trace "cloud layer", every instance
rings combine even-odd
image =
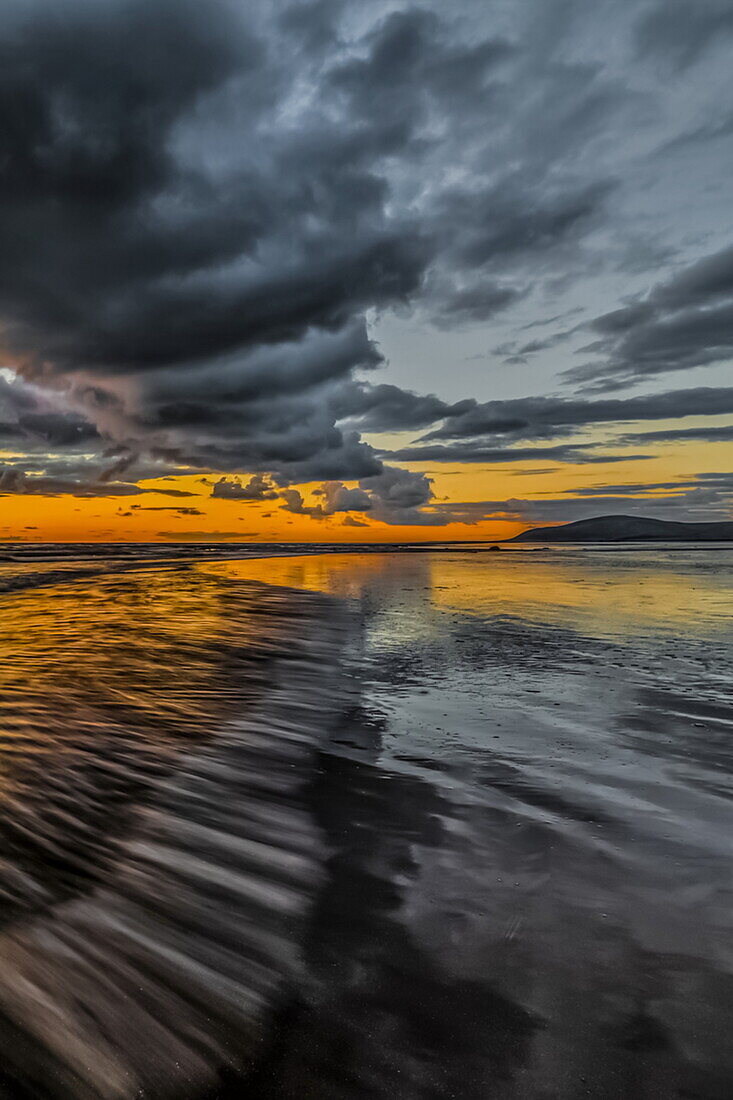
[[[538,0],[526,6],[461,2],[452,9],[428,2],[324,0],[249,5],[226,0],[0,0],[0,323],[5,371],[0,373],[0,445],[9,453],[0,478],[1,493],[134,496],[145,477],[216,473],[211,496],[246,504],[267,501],[312,518],[343,514],[347,523],[434,525],[450,522],[425,473],[402,470],[394,462],[511,463],[528,459],[590,465],[647,457],[656,442],[727,439],[725,428],[684,427],[627,434],[625,450],[569,437],[597,426],[733,413],[730,388],[690,385],[658,395],[595,399],[541,395],[498,401],[412,392],[375,374],[386,365],[372,328],[381,316],[408,317],[439,334],[461,334],[529,309],[517,331],[547,324],[535,338],[514,340],[508,361],[520,365],[581,335],[583,364],[565,370],[564,385],[599,391],[721,363],[733,352],[733,250],[702,237],[691,260],[641,228],[623,206],[630,179],[643,194],[641,158],[632,149],[639,117],[662,132],[652,88],[658,72],[684,78],[732,32],[726,4],[675,5],[675,20],[657,3],[590,9],[578,0]],[[647,273],[645,286],[611,309],[571,307],[572,327],[550,332],[558,316],[541,305],[600,266],[611,272]],[[398,431],[420,435],[412,444],[377,447],[363,436]],[[298,486],[321,483],[314,504]],[[449,363],[426,365],[426,376],[451,370]]]

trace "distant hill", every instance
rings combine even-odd
[[[663,541],[733,541],[733,521],[694,523],[671,521],[624,515],[600,516],[556,526],[538,527],[524,532],[507,541],[516,542],[584,542]]]

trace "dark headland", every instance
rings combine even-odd
[[[524,531],[507,542],[584,542],[677,541],[690,542],[733,541],[733,521],[691,523],[623,515],[612,515],[589,518],[561,525],[540,527]]]

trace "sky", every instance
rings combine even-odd
[[[699,521],[733,517],[733,90],[730,80],[733,16],[730,0],[363,0],[0,0],[0,541],[383,541],[503,538],[532,526],[613,513]]]

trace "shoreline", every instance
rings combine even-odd
[[[717,800],[727,745],[726,669],[701,625],[726,605],[701,601],[698,574],[725,575],[720,594],[729,593],[730,571],[696,555],[637,559],[571,554],[491,561],[458,553],[375,558],[335,553],[330,556],[287,554],[187,561],[95,562],[83,577],[56,569],[58,587],[6,604],[9,721],[24,719],[8,752],[9,824],[21,818],[28,841],[63,839],[72,858],[90,856],[92,869],[74,895],[29,904],[0,936],[0,1038],[12,1056],[0,1094],[132,1100],[135,1086],[156,1097],[281,1100],[297,1095],[349,1095],[356,1081],[372,1096],[393,1097],[408,1084],[481,1100],[500,1082],[560,1092],[570,1073],[627,1096],[630,1080],[648,1082],[647,1095],[666,1095],[670,1079],[707,1100],[723,1100],[716,1034],[727,1018],[715,993],[724,974],[714,953],[721,933],[711,921],[700,928],[694,900],[704,888],[715,899],[724,882],[726,833]],[[500,592],[513,575],[525,604],[552,573],[571,571],[567,596],[586,590],[573,576],[586,573],[594,595],[568,619],[483,606],[472,594],[456,602],[462,582]],[[657,623],[641,634],[638,578],[631,576],[632,603],[620,601],[607,578],[622,578],[629,571],[673,572],[667,587],[687,616]],[[4,885],[20,890],[14,866],[52,893],[54,868],[39,850],[6,846],[10,864]],[[635,625],[629,637],[607,631],[616,609]],[[31,783],[13,764],[26,736]],[[701,957],[681,970],[671,960],[692,945]],[[332,574],[344,581],[318,588],[296,584]],[[563,1051],[562,1078],[546,1060],[547,1049]],[[126,812],[109,825],[122,785]],[[126,775],[144,779],[146,791],[130,793]],[[636,1035],[657,1035],[657,1046],[638,1046]],[[428,1052],[414,1039],[428,1028],[432,1037]],[[104,807],[101,822],[89,817],[88,805]],[[34,986],[49,1013],[35,1011]],[[603,600],[599,621],[585,614]],[[590,1074],[584,1052],[598,1052]]]
[[[211,558],[215,555],[229,558],[295,556],[341,553],[345,554],[458,552],[465,553],[509,552],[515,554],[577,550],[606,552],[612,550],[653,551],[661,549],[668,551],[733,551],[733,541],[702,540],[698,542],[679,540],[638,540],[630,539],[602,542],[558,541],[550,544],[540,541],[536,543],[493,540],[464,542],[402,543],[235,543],[224,542],[174,543],[0,543],[0,567],[7,564],[30,564],[43,561],[52,562],[124,558],[138,552],[141,560],[154,564]]]
[[[525,544],[508,549],[500,543],[362,544],[262,544],[262,550],[255,544],[244,544],[233,553],[229,544],[200,544],[202,551],[193,554],[191,544],[125,543],[39,544],[44,547],[59,546],[59,554],[5,555],[0,542],[0,597],[31,589],[73,583],[97,577],[152,570],[171,570],[209,563],[341,555],[348,556],[404,555],[434,553],[452,553],[484,555],[501,552],[505,561],[508,556],[531,557],[544,553],[553,557],[570,550],[578,554],[629,553],[715,553],[733,552],[733,543],[659,543],[626,542],[601,544],[557,543],[552,546]],[[134,550],[149,550],[161,546],[171,546],[173,553],[162,557],[134,556]],[[77,549],[99,547],[104,553],[63,553],[65,547]],[[67,562],[69,566],[41,572],[43,564],[57,565]],[[127,557],[117,552],[123,547],[129,550]],[[12,567],[17,565],[23,571],[14,573]]]
[[[0,932],[0,1041],[6,1053],[2,1084],[50,1097],[131,1098],[144,1094],[163,1098],[197,1093],[215,1086],[223,1069],[245,1073],[268,1039],[270,1014],[278,1009],[300,970],[300,950],[311,909],[323,879],[323,842],[304,793],[312,782],[316,753],[337,727],[347,694],[338,671],[347,623],[329,598],[280,588],[263,620],[271,681],[266,692],[225,723],[219,732],[173,757],[137,807],[108,872],[96,887],[35,913],[21,909]],[[266,587],[251,581],[252,591]]]

